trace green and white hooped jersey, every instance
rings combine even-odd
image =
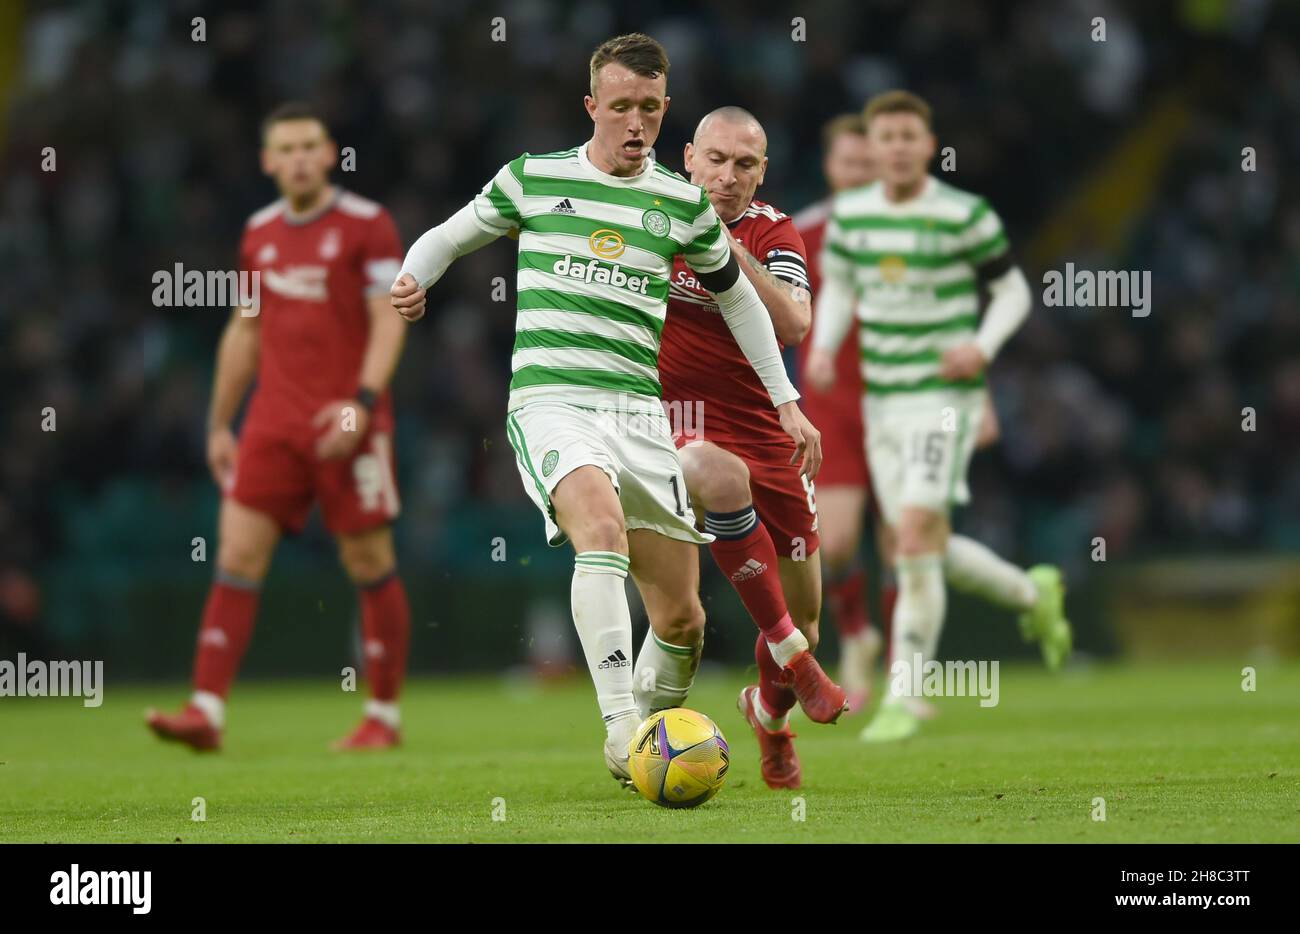
[[[627,178],[608,175],[591,164],[584,146],[545,155],[525,154],[505,165],[472,202],[477,220],[483,228],[499,235],[518,228],[517,318],[508,409],[512,411],[530,400],[547,399],[598,408],[618,407],[631,411],[662,412],[657,364],[674,255],[681,254],[696,272],[709,273],[723,268],[731,255],[718,219],[704,190],[649,158],[641,174]]]
[[[933,401],[933,395],[964,396],[984,386],[984,377],[953,382],[939,377],[940,354],[949,348],[973,339],[979,322],[979,282],[995,278],[1012,267],[1008,244],[1000,219],[985,200],[929,176],[920,196],[899,204],[887,201],[881,182],[838,194],[833,203],[822,258],[822,274],[852,282],[855,292],[862,370],[868,398],[875,404]]]

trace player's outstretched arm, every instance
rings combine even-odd
[[[407,253],[398,277],[390,293],[391,305],[408,321],[416,321],[425,314],[426,290],[439,279],[454,260],[486,245],[507,232],[508,228],[497,229],[489,227],[479,220],[475,212],[475,206],[472,201],[443,223],[427,231],[415,242]]]
[[[207,423],[207,459],[214,479],[218,486],[224,488],[232,474],[235,465],[237,446],[231,426],[241,403],[256,374],[260,349],[260,318],[255,314],[246,314],[250,309],[236,308],[223,331],[218,350]]]

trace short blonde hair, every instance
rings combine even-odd
[[[876,95],[869,99],[863,110],[863,125],[868,128],[873,118],[881,114],[912,113],[920,117],[928,129],[932,131],[932,111],[930,105],[918,95],[907,90],[889,90]]]
[[[593,53],[590,60],[590,94],[595,97],[598,72],[607,64],[618,62],[640,76],[653,78],[662,75],[667,77],[669,62],[665,49],[658,41],[642,33],[631,33],[609,39],[602,43]]]

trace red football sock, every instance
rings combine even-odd
[[[247,584],[240,586],[219,579],[213,581],[204,609],[194,664],[194,685],[196,690],[215,694],[224,699],[236,675],[250,640],[255,621],[260,592],[256,585]]]
[[[780,718],[789,712],[796,703],[796,697],[792,688],[786,683],[784,672],[772,656],[764,635],[760,633],[755,646],[755,657],[759,670],[759,695],[760,701],[766,712],[774,718]]]
[[[406,667],[409,641],[410,613],[405,590],[399,577],[394,573],[373,584],[361,588],[362,630],[366,675],[372,698],[384,702],[392,702],[397,699]]]
[[[866,574],[860,569],[854,569],[847,576],[827,583],[826,592],[838,632],[843,636],[856,636],[870,627],[870,619],[866,602]]]
[[[707,513],[705,529],[716,537],[709,550],[718,566],[731,582],[753,620],[769,641],[779,643],[794,632],[794,628],[780,583],[775,546],[766,528],[758,519],[752,507],[730,513]]]

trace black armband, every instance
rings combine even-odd
[[[731,288],[737,281],[742,274],[734,254],[729,252],[727,263],[718,270],[706,273],[696,272],[696,278],[700,285],[711,293],[716,294]]]
[[[1010,250],[1006,250],[1000,255],[976,267],[976,274],[979,284],[984,285],[1004,275],[1014,267],[1015,263]]]

